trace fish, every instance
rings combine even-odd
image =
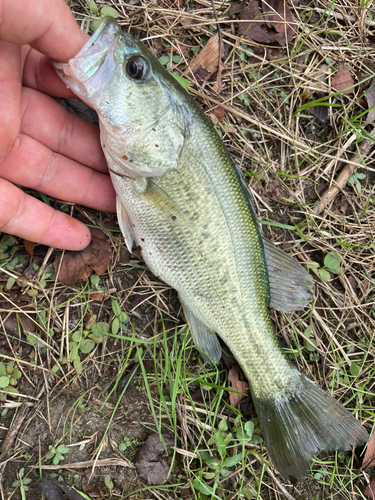
[[[306,308],[313,295],[313,278],[300,264],[265,238],[261,232],[252,196],[242,174],[202,110],[142,42],[122,30],[113,18],[104,18],[94,34],[77,55],[67,63],[53,63],[56,71],[69,88],[99,115],[100,138],[116,194],[118,219],[129,253],[135,244],[141,247],[142,257],[152,273],[177,291],[192,336],[199,350],[213,363],[218,363],[221,355],[220,337],[230,349],[248,379],[252,397],[268,451],[275,467],[283,477],[295,482],[303,479],[307,473],[311,459],[319,450],[348,450],[369,440],[368,432],[349,411],[289,362],[282,352],[269,315],[269,306],[286,313]]]

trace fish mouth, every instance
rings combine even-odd
[[[81,99],[86,100],[106,84],[113,74],[116,68],[116,64],[113,53],[119,36],[122,32],[113,17],[105,17],[95,32],[76,56],[67,63],[60,63],[52,61],[53,66],[59,75],[66,83]]]

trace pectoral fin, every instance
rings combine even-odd
[[[118,195],[116,197],[116,205],[118,221],[121,231],[124,237],[126,246],[129,252],[132,253],[132,249],[134,241],[133,233],[131,227],[130,219]]]
[[[268,239],[263,238],[266,260],[267,264],[271,298],[270,302],[270,306],[280,311],[287,313],[297,310],[303,309],[310,301],[312,297],[314,280],[304,268],[300,264],[287,254],[275,246]]]
[[[216,364],[220,361],[221,355],[221,348],[216,333],[206,327],[203,322],[200,321],[182,301],[182,304],[185,316],[190,329],[191,334],[197,347],[208,356],[203,356],[204,360]]]

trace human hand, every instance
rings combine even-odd
[[[88,38],[79,28],[64,0],[0,0],[0,226],[0,230],[33,241],[63,249],[78,250],[85,248],[90,241],[90,232],[84,224],[24,193],[15,184],[34,189],[56,198],[81,204],[104,211],[115,211],[115,193],[108,175],[106,163],[100,145],[98,128],[66,110],[49,96],[74,97],[56,74],[47,57],[64,63],[77,54]]]

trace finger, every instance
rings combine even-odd
[[[7,181],[0,179],[0,231],[15,235],[31,241],[58,248],[69,250],[81,250],[89,244],[91,238],[89,229],[84,224],[61,212],[55,210],[47,205],[32,197],[27,195],[22,191]]]
[[[85,166],[52,151],[31,137],[21,133],[9,153],[0,165],[0,177],[14,183],[40,191],[56,198],[84,205],[104,211],[115,211],[115,194],[109,176]]]
[[[15,46],[4,41],[0,40],[0,52],[1,56],[0,73],[0,90],[1,102],[0,125],[0,160],[5,155],[7,150],[13,143],[19,133],[20,125],[20,111],[21,89],[21,54],[20,47]]]
[[[35,89],[53,96],[71,98],[75,98],[76,96],[66,85],[57,74],[51,64],[49,59],[39,52],[28,46],[23,46],[23,58],[24,62],[23,71],[23,86]]]
[[[22,120],[21,125],[21,133],[28,135],[48,148],[54,151],[101,172],[108,172],[107,165],[100,145],[99,128],[91,123],[70,112],[55,100],[37,91],[24,88],[22,92],[21,111]]]
[[[28,44],[45,55],[57,61],[66,62],[77,54],[86,41],[64,0],[40,0],[31,2],[30,0],[0,0],[0,38],[11,43],[22,45]]]

